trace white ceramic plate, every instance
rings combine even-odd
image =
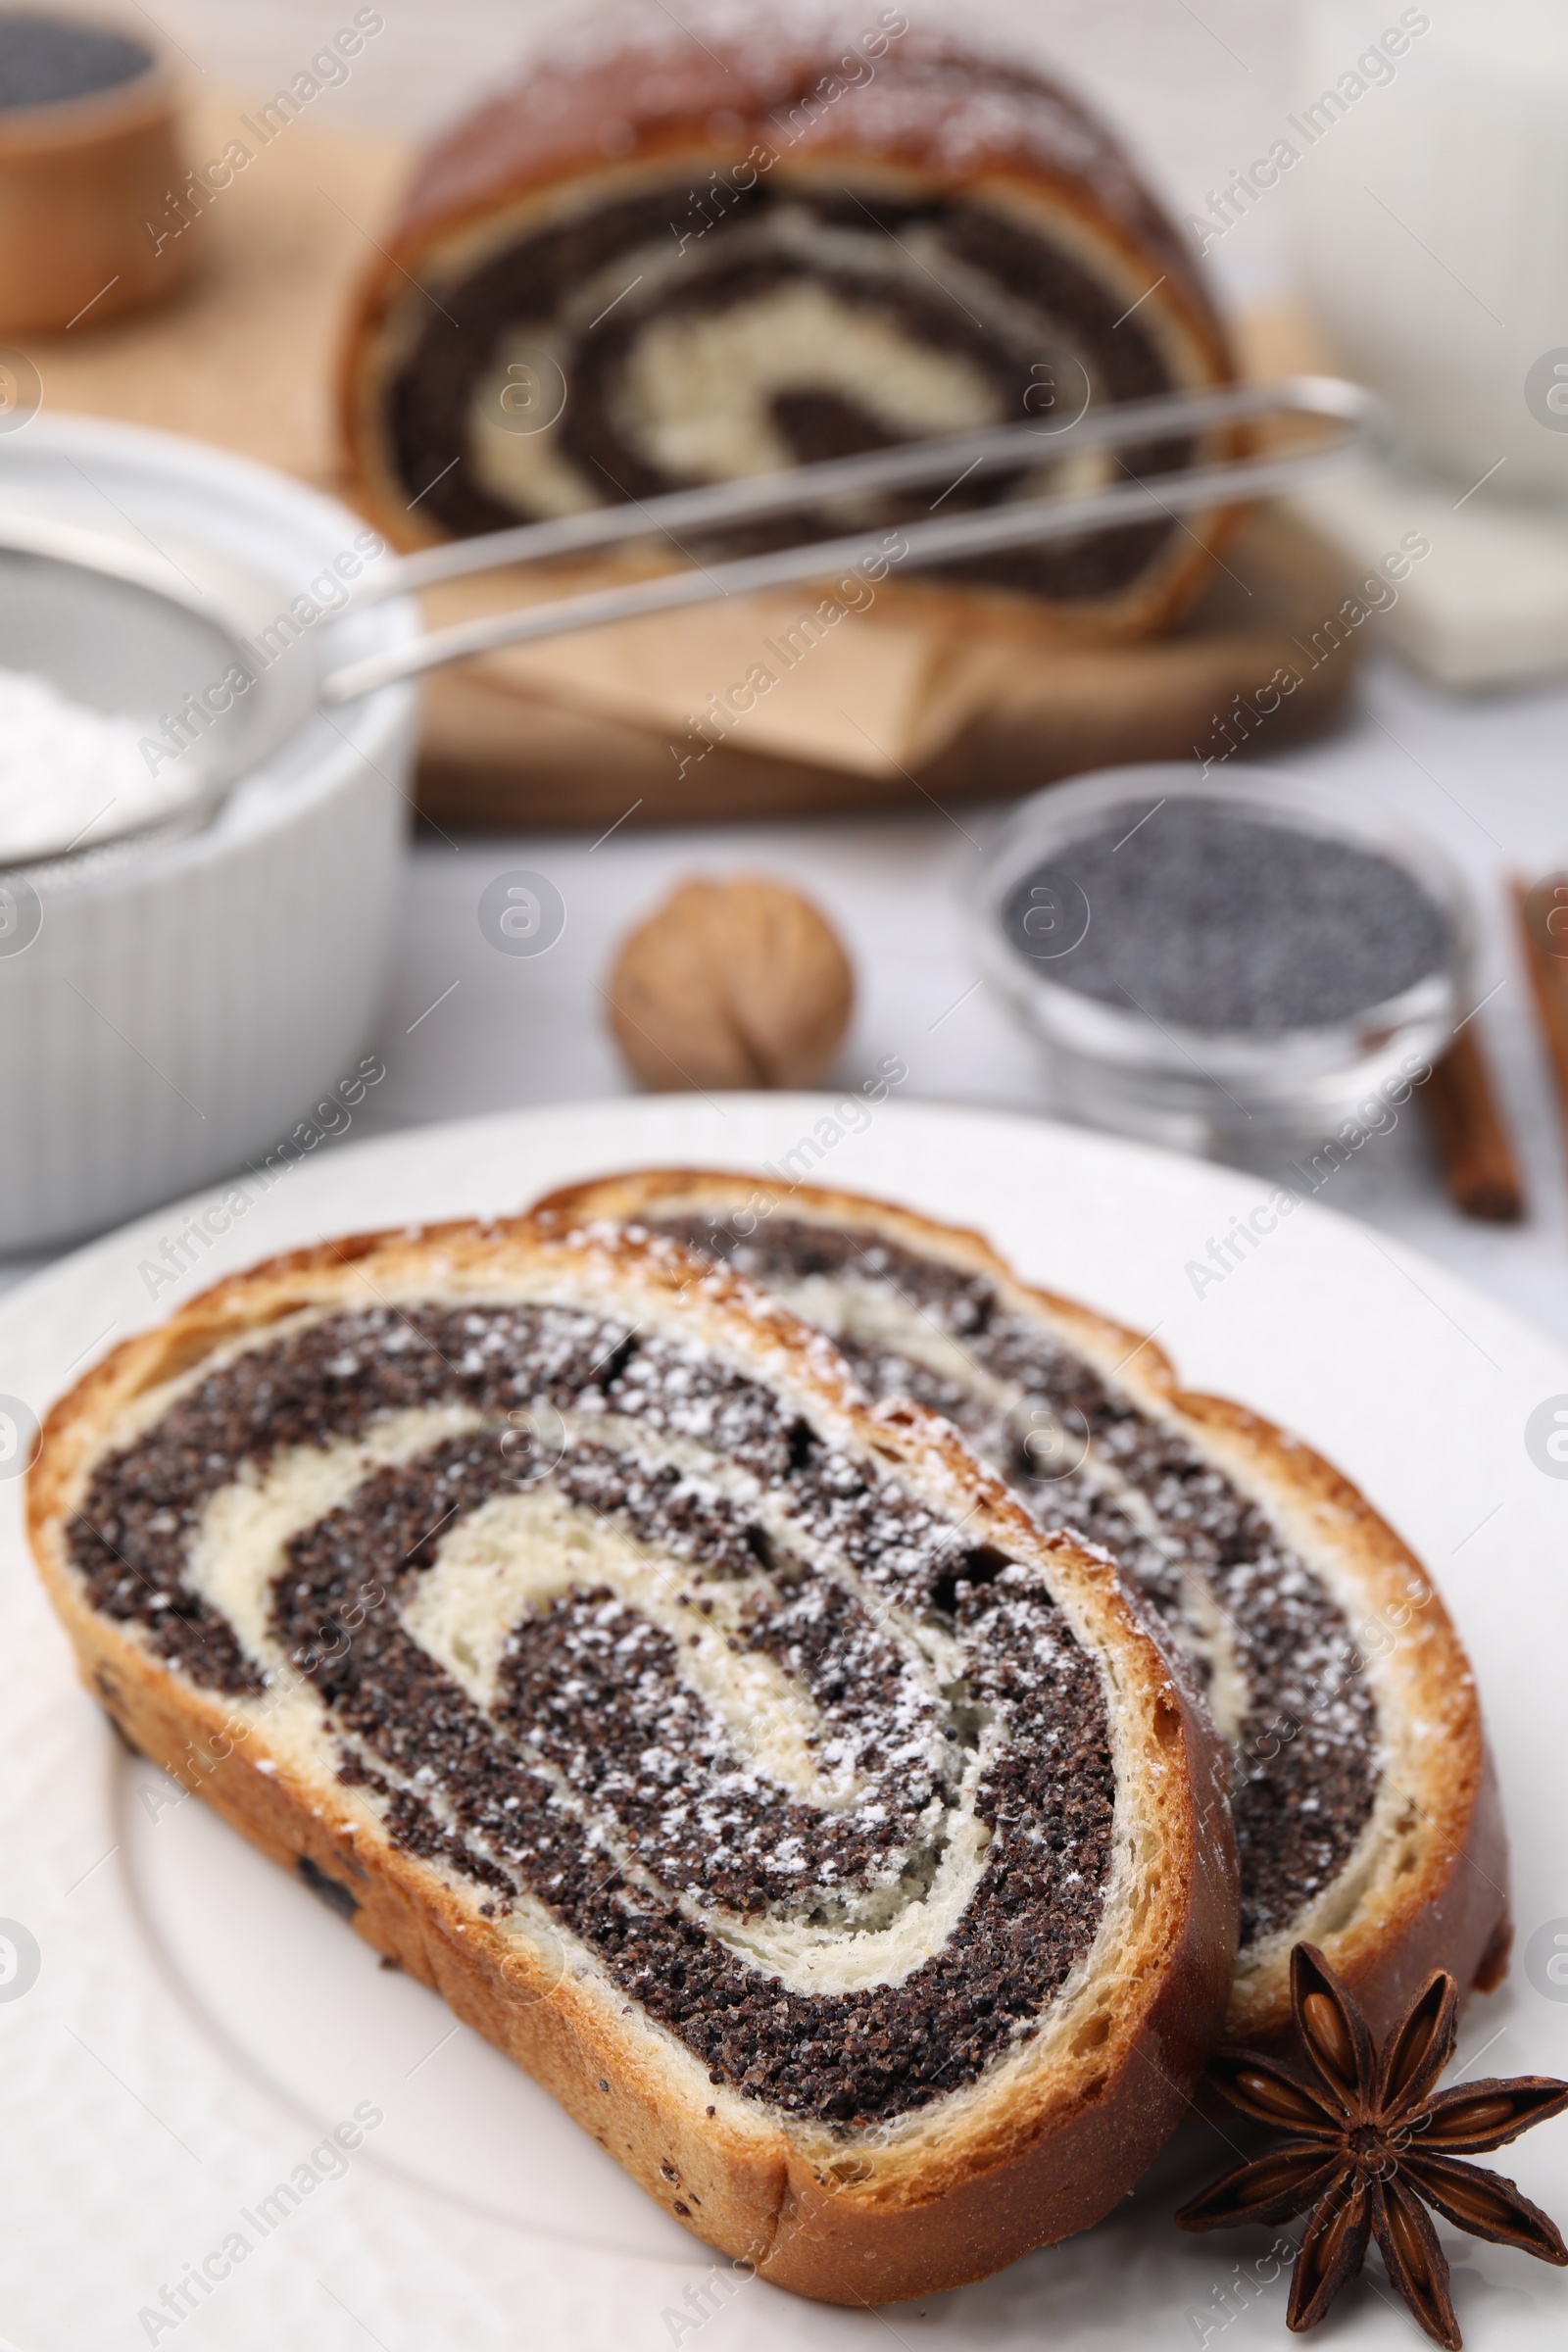
[[[702,2338],[702,2352],[832,2352],[888,2340],[974,2352],[1066,2340],[1089,2347],[1248,2347],[1284,2341],[1284,2283],[1265,2230],[1187,2238],[1168,2226],[1179,2197],[1229,2161],[1217,2132],[1191,2126],[1135,2197],[1096,2230],[973,2288],[872,2315],[815,2307],[731,2274],[656,2210],[534,2085],[199,1806],[120,1747],[82,1692],[25,1562],[14,1480],[0,1484],[0,1762],[6,1821],[0,1908],[18,1964],[0,1966],[0,2330],[25,2352],[172,2343],[200,2352],[366,2352],[666,2351]],[[167,1210],[80,1252],[17,1295],[0,1317],[0,1390],[37,1412],[105,1348],[225,1271],[277,1250],[354,1227],[508,1209],[564,1181],[638,1162],[774,1163],[814,1136],[824,1181],[881,1192],[983,1227],[1025,1271],[1158,1334],[1190,1380],[1231,1392],[1295,1427],[1348,1469],[1431,1562],[1456,1613],[1481,1677],[1513,1834],[1519,1946],[1508,1986],[1469,2012],[1459,2058],[1476,2072],[1568,2072],[1568,1851],[1562,1835],[1564,1689],[1568,1686],[1568,1480],[1536,1465],[1525,1441],[1531,1414],[1568,1391],[1568,1356],[1435,1268],[1322,1211],[1301,1206],[1217,1282],[1191,1271],[1259,1200],[1250,1180],[1088,1134],[1022,1119],[889,1102],[859,1131],[824,1098],[739,1097],[718,1104],[656,1100],[503,1115],[345,1149],[276,1183],[152,1300],[148,1271],[187,1217]],[[1445,2230],[1470,2346],[1513,2352],[1564,2342],[1568,2279],[1536,2262]],[[1374,2262],[1335,2314],[1335,2341],[1366,2348],[1419,2341]],[[1568,2218],[1568,2123],[1555,2124],[1498,2160],[1539,2203]],[[310,2157],[356,2109],[376,2117],[351,2158]]]

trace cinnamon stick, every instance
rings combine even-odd
[[[1531,886],[1516,878],[1512,887],[1526,963],[1551,1068],[1566,1143],[1568,1139],[1568,875],[1551,875]]]
[[[1450,1196],[1464,1215],[1493,1222],[1516,1222],[1524,1216],[1526,1204],[1521,1172],[1502,1114],[1497,1092],[1479,1033],[1474,1026],[1460,1030],[1446,1054],[1434,1065],[1423,1092]]]

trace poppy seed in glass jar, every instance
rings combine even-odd
[[[1002,911],[1011,947],[1058,986],[1159,1021],[1204,1031],[1271,1033],[1335,1023],[1397,996],[1445,964],[1454,947],[1450,916],[1414,877],[1392,858],[1345,840],[1298,830],[1216,805],[1168,802],[1140,821],[1132,805],[1107,826],[1061,846],[1013,887]],[[1072,947],[1044,958],[1028,923],[1043,880],[1056,901],[1082,894],[1088,923]]]

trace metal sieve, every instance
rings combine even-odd
[[[1276,494],[1385,445],[1388,426],[1380,403],[1362,388],[1334,378],[1307,377],[1123,403],[1054,427],[1044,421],[1001,426],[590,511],[441,546],[383,565],[352,595],[344,612],[486,570],[662,537],[681,555],[680,535],[939,480],[1028,468],[1059,457],[1272,419],[1310,418],[1340,428],[1328,442],[966,512],[728,560],[714,561],[451,626],[355,661],[333,662],[333,616],[301,635],[258,675],[251,639],[274,620],[292,588],[201,545],[113,534],[0,502],[0,664],[37,673],[74,701],[103,711],[143,715],[154,728],[239,667],[254,681],[188,732],[175,797],[153,821],[100,829],[90,849],[63,840],[9,869],[65,881],[204,826],[238,782],[282,746],[312,717],[396,682],[490,650],[877,564],[916,567]]]

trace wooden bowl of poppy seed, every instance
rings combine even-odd
[[[179,75],[148,23],[0,7],[0,337],[86,330],[173,294],[188,275],[192,256],[186,241],[158,240],[148,224],[159,220],[181,180]]]

